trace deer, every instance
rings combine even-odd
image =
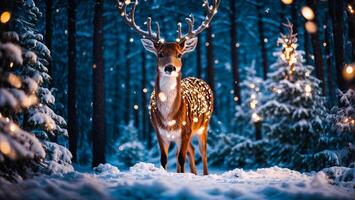
[[[208,176],[207,149],[207,142],[208,126],[213,110],[213,94],[211,88],[205,81],[193,77],[189,77],[182,79],[182,56],[194,50],[198,41],[197,35],[207,28],[217,11],[221,0],[212,0],[211,6],[208,0],[204,0],[203,5],[206,15],[201,24],[194,30],[194,17],[191,15],[185,19],[188,29],[187,34],[182,34],[182,27],[181,23],[177,23],[177,30],[178,36],[174,42],[165,42],[160,35],[160,27],[158,22],[155,22],[157,28],[155,32],[152,29],[152,20],[149,16],[145,24],[148,30],[144,30],[137,25],[135,21],[135,11],[138,4],[138,0],[131,2],[117,0],[117,6],[119,13],[130,28],[136,32],[142,37],[141,41],[145,49],[155,55],[157,60],[155,85],[150,98],[150,117],[152,125],[155,131],[160,150],[160,162],[162,167],[167,171],[168,153],[170,143],[174,142],[176,145],[176,157],[177,173],[185,173],[185,165],[186,157],[188,156],[190,168],[190,172],[197,175],[195,160],[195,150],[191,140],[197,135],[199,150],[203,165],[203,174]],[[130,13],[127,13],[127,7],[131,7]]]

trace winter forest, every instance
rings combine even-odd
[[[0,0],[0,199],[232,199],[354,199],[355,193],[355,0],[347,0],[112,0]]]

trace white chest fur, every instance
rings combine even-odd
[[[159,133],[162,138],[164,141],[168,141],[170,142],[174,141],[178,143],[181,139],[181,130],[179,129],[171,131],[169,131],[159,127],[158,130],[159,128]]]
[[[164,118],[167,119],[168,116],[171,110],[175,99],[177,94],[176,88],[177,82],[177,78],[175,77],[162,75],[159,80],[160,90],[160,91],[165,98],[163,100],[165,101],[159,101],[158,106],[158,108]]]

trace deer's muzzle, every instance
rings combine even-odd
[[[165,65],[164,71],[165,73],[170,75],[172,72],[176,71],[176,67],[172,65],[167,65],[166,67]]]

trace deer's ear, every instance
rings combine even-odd
[[[156,54],[156,50],[157,52],[154,42],[148,39],[141,39],[141,41],[143,45],[146,50],[155,54]]]
[[[192,37],[194,38],[190,38],[185,41],[184,40],[183,48],[183,52],[184,54],[190,52],[194,50],[197,44],[198,40],[198,38],[196,37]]]

